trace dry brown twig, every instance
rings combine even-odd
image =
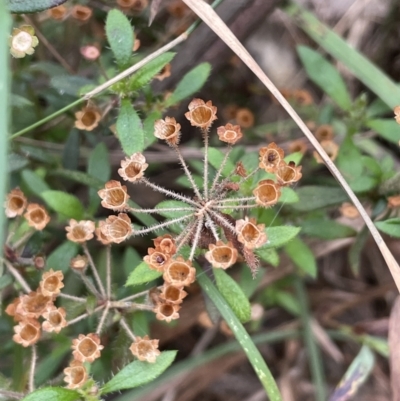
[[[342,187],[358,210],[376,243],[389,269],[400,293],[400,269],[397,262],[361,203],[348,184],[336,166],[331,160],[314,136],[303,121],[260,67],[240,42],[226,25],[209,5],[203,1],[195,0],[183,0],[185,4],[189,7],[215,32],[252,71],[275,97],[295,122],[317,151],[332,174]]]

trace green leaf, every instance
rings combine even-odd
[[[344,141],[342,142],[336,163],[339,169],[347,181],[350,183],[355,181],[361,177],[363,170],[363,166],[361,153],[354,143],[351,137],[346,137]]]
[[[262,260],[270,264],[274,267],[277,267],[279,264],[279,255],[277,251],[273,248],[269,249],[259,249],[255,251],[256,253],[260,258]]]
[[[217,170],[219,169],[223,161],[224,157],[224,153],[223,153],[218,149],[211,147],[209,147],[208,151],[208,155],[209,163]],[[222,177],[226,177],[235,169],[235,165],[228,159],[222,171]]]
[[[49,171],[49,175],[59,176],[73,181],[82,184],[89,186],[97,190],[101,189],[104,185],[103,181],[96,178],[80,171],[74,171],[70,170],[58,169],[59,170]]]
[[[62,166],[66,169],[74,171],[78,169],[79,159],[80,139],[80,135],[78,130],[74,128],[70,132],[64,145],[62,156]]]
[[[10,94],[10,105],[13,107],[20,109],[27,107],[31,107],[35,104],[34,103],[27,99],[17,94]]]
[[[192,206],[183,202],[174,200],[167,200],[159,203],[155,208],[160,210],[160,215],[164,217],[171,218],[176,218],[181,217],[187,215],[191,213],[190,211],[162,211],[162,209],[179,208],[187,208],[192,207]]]
[[[157,358],[156,363],[151,363],[139,361],[135,361],[126,366],[119,372],[108,382],[100,390],[101,394],[105,394],[116,391],[138,387],[152,381],[162,374],[172,363],[176,357],[177,351],[163,351]]]
[[[351,270],[356,278],[359,274],[361,262],[361,253],[363,250],[367,240],[369,236],[369,230],[364,226],[357,235],[355,239],[348,252],[348,257]]]
[[[82,205],[79,199],[73,195],[65,192],[53,190],[43,191],[41,195],[46,204],[55,211],[69,218],[80,220],[83,218],[84,210]]]
[[[400,238],[400,218],[393,218],[383,221],[376,222],[375,225],[380,231],[384,232],[384,233],[397,238]]]
[[[307,34],[336,59],[341,62],[364,84],[373,92],[378,96],[392,109],[399,104],[400,94],[400,87],[393,81],[381,70],[377,67],[364,56],[333,31],[323,24],[312,14],[293,2],[291,2],[284,9],[298,26],[304,30]]]
[[[309,275],[314,278],[317,276],[317,267],[316,260],[311,250],[303,241],[298,238],[295,238],[287,244],[284,249],[286,253],[297,267],[298,267],[305,273]]]
[[[297,51],[308,75],[312,81],[316,84],[344,110],[349,110],[352,104],[351,99],[344,82],[341,76],[338,72],[336,68],[317,52],[306,46],[298,46]]]
[[[129,81],[129,88],[131,91],[135,91],[143,87],[153,79],[155,75],[159,73],[165,65],[169,63],[174,57],[176,53],[171,52],[167,52],[159,56],[145,65],[132,76]]]
[[[129,156],[136,152],[142,152],[144,148],[144,133],[142,123],[137,113],[134,109],[129,99],[123,99],[121,102],[121,106],[118,118],[116,124],[117,135],[122,147],[123,151]]]
[[[6,164],[7,168],[7,172],[10,173],[20,170],[26,166],[27,166],[29,162],[28,161],[25,157],[15,153],[11,153],[7,155],[7,160]]]
[[[71,241],[65,241],[54,250],[52,252],[49,256],[46,261],[46,267],[51,268],[55,270],[61,270],[65,273],[69,267],[70,260],[77,255],[79,247],[78,244]]]
[[[377,132],[380,136],[389,141],[398,145],[400,138],[400,125],[393,119],[377,119],[371,120],[366,122],[366,126]]]
[[[155,142],[157,138],[154,135],[154,125],[155,121],[161,118],[162,116],[160,112],[158,111],[153,111],[152,113],[148,114],[144,121],[143,122],[144,136],[145,144],[144,148],[148,147]]]
[[[333,220],[328,219],[324,218],[312,218],[301,222],[302,233],[311,237],[321,238],[322,239],[329,240],[352,237],[356,235],[357,231],[350,227],[339,223]]]
[[[135,249],[130,247],[126,247],[124,252],[122,265],[126,276],[130,276],[129,275],[132,271],[134,267],[141,263],[142,263],[142,258],[139,254]]]
[[[40,196],[42,192],[49,190],[50,190],[50,188],[47,184],[39,175],[32,171],[27,169],[22,171],[21,175],[24,182],[27,187],[31,190],[34,195]]]
[[[216,281],[216,285],[221,294],[229,305],[232,310],[241,322],[244,323],[250,320],[251,316],[251,308],[250,303],[242,290],[239,286],[224,270],[215,268],[213,270]]]
[[[72,76],[68,75],[63,75],[59,76],[55,76],[51,78],[50,82],[50,86],[54,88],[60,95],[68,95],[77,98],[79,95],[81,88],[82,88],[93,83],[93,81],[83,77],[76,75]]]
[[[316,209],[334,205],[342,203],[348,199],[345,193],[341,188],[337,187],[313,186],[305,186],[297,189],[297,194],[299,197],[299,202],[292,206],[295,210],[302,211],[311,211]]]
[[[278,201],[278,203],[288,204],[297,203],[299,200],[299,198],[296,192],[292,189],[288,187],[283,187],[281,190],[281,195]]]
[[[261,250],[275,248],[280,247],[284,245],[288,242],[292,240],[300,232],[301,228],[292,226],[274,226],[266,229],[266,232],[268,240],[267,244],[262,247]]]
[[[186,74],[178,84],[176,88],[172,94],[167,100],[165,106],[169,107],[175,104],[192,95],[201,89],[206,81],[211,71],[211,65],[208,63],[201,63]]]
[[[375,363],[375,358],[373,352],[365,344],[347,370],[343,378],[328,401],[343,401],[350,400],[357,392],[361,386],[366,380],[372,371]]]
[[[60,5],[66,2],[66,0],[37,0],[33,1],[29,0],[6,0],[8,10],[12,13],[19,14],[23,14],[34,13],[46,10]]]
[[[146,262],[142,262],[133,270],[126,281],[125,286],[136,285],[148,283],[162,276],[162,273],[155,270],[150,269]]]
[[[81,400],[81,396],[80,396],[79,392],[59,387],[46,387],[35,391],[31,393],[22,399],[22,401],[71,401]]]
[[[110,179],[111,173],[111,169],[109,161],[109,156],[107,146],[103,143],[99,143],[92,151],[89,157],[87,171],[88,175],[94,177],[102,182],[106,182]],[[97,193],[97,189],[93,188],[89,188],[89,209],[94,213],[98,207],[100,203],[100,198]]]
[[[105,29],[106,31],[107,38],[118,65],[123,67],[130,63],[134,41],[134,36],[132,27],[128,19],[121,11],[114,9],[109,12],[107,16]]]

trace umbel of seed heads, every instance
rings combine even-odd
[[[255,170],[247,172],[242,163],[237,163],[236,167],[225,179],[222,174],[233,146],[243,137],[240,126],[229,124],[217,128],[217,134],[220,140],[227,144],[227,150],[219,169],[211,176],[208,164],[209,130],[215,120],[217,109],[210,101],[206,102],[200,99],[194,99],[189,103],[188,111],[185,115],[192,125],[200,129],[204,144],[203,191],[197,186],[187,164],[180,151],[181,125],[171,116],[156,121],[154,135],[165,142],[174,150],[194,192],[193,197],[185,196],[152,183],[143,174],[148,166],[142,153],[135,153],[121,162],[121,168],[117,171],[123,180],[136,184],[142,184],[186,204],[181,207],[162,209],[165,212],[179,212],[180,216],[150,227],[134,230],[127,212],[138,213],[159,213],[160,209],[134,209],[129,207],[128,202],[129,197],[126,186],[117,181],[109,181],[99,193],[103,207],[122,213],[112,216],[100,224],[99,228],[105,241],[119,243],[132,236],[145,234],[178,224],[182,227],[178,236],[169,235],[169,240],[175,245],[167,249],[157,242],[154,248],[150,248],[145,259],[150,268],[163,272],[166,283],[179,287],[187,285],[194,280],[192,262],[198,249],[206,249],[205,258],[216,268],[226,269],[236,263],[239,258],[243,257],[254,274],[259,266],[253,250],[262,246],[267,242],[265,226],[256,222],[254,218],[236,219],[226,212],[233,210],[245,210],[260,207],[271,207],[277,203],[281,194],[281,188],[297,182],[301,177],[301,166],[296,166],[293,162],[285,163],[283,150],[274,143],[260,149],[259,158],[259,165]],[[253,196],[239,197],[241,185],[262,169],[269,175],[260,181],[253,190]],[[187,260],[179,253],[184,245],[190,245],[190,253]]]

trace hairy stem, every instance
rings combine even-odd
[[[101,310],[105,307],[105,305],[101,305],[95,309],[92,312],[88,312],[81,315],[67,322],[69,327],[71,325],[72,325],[84,319],[85,319],[95,313],[96,313]]]
[[[101,331],[107,316],[110,308],[110,304],[108,301],[100,319],[96,332],[96,334],[100,335]]]
[[[141,235],[146,234],[171,225],[187,219],[193,216],[192,215],[191,213],[190,215],[188,215],[177,218],[171,220],[167,220],[166,222],[155,225],[144,229],[135,231],[134,234],[137,235],[137,234]]]
[[[37,351],[36,344],[34,344],[31,346],[32,350],[31,362],[30,366],[29,377],[28,388],[30,393],[34,391],[35,386],[34,385],[34,381],[35,371],[37,356]]]
[[[226,164],[229,157],[229,155],[233,148],[231,144],[229,144],[229,146],[222,162],[214,178],[211,189],[211,193],[212,195],[214,191],[219,179]]]
[[[82,246],[85,254],[88,259],[90,265],[94,276],[101,294],[104,299],[106,297],[106,293],[102,282],[99,275],[96,267],[89,251],[86,243],[83,243]]]
[[[200,239],[202,228],[203,228],[204,218],[203,216],[200,216],[198,219],[197,225],[194,238],[193,238],[189,260],[192,261],[194,257],[196,249],[197,246]]]
[[[107,299],[110,300],[111,298],[111,245],[107,245],[106,248],[106,285]]]
[[[120,324],[127,333],[130,338],[134,341],[136,340],[136,336],[133,333],[124,319],[124,318],[121,317],[120,322]]]
[[[204,169],[203,188],[204,196],[205,200],[208,200],[208,153],[209,137],[208,130],[204,129],[201,131],[203,132],[204,146],[205,150],[204,151]]]
[[[2,259],[8,270],[14,277],[19,283],[26,293],[30,293],[32,291],[30,287],[18,271],[18,270],[13,267],[11,263],[4,259]]]

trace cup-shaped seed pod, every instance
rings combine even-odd
[[[53,304],[53,297],[42,295],[40,288],[36,291],[33,291],[28,294],[20,296],[20,302],[16,305],[15,313],[25,318],[33,318],[37,319],[46,311],[47,307]]]
[[[250,219],[246,216],[244,220],[243,219],[236,221],[236,230],[239,242],[243,243],[246,248],[253,249],[258,248],[265,244],[267,240],[267,236],[265,233],[265,224],[257,224],[255,218],[250,218]]]
[[[157,314],[156,315],[156,319],[163,321],[165,321],[168,323],[179,318],[179,314],[178,312],[180,308],[180,305],[175,304],[167,302],[163,302],[161,303],[157,303],[152,311]]]
[[[127,188],[125,185],[121,185],[120,181],[111,180],[106,183],[104,188],[98,191],[98,194],[102,200],[101,205],[105,208],[110,209],[116,211],[122,211],[128,208],[127,202],[130,197],[127,192]]]
[[[38,204],[32,203],[34,204],[28,204],[27,210],[24,216],[27,221],[29,226],[33,227],[39,231],[43,230],[50,221],[50,217],[44,207]]]
[[[169,303],[174,304],[180,304],[183,302],[183,298],[187,297],[187,292],[182,289],[184,288],[180,286],[176,286],[166,283],[164,283],[164,284],[159,295],[159,297]]]
[[[400,106],[396,106],[394,109],[394,111],[395,117],[394,117],[397,123],[400,124]]]
[[[91,333],[86,335],[80,334],[77,339],[72,340],[72,346],[74,359],[81,362],[92,362],[101,356],[101,350],[105,347],[100,344],[100,339],[98,335],[94,333]]]
[[[118,173],[125,181],[136,182],[140,180],[143,176],[146,169],[147,169],[148,165],[144,156],[140,153],[133,153],[128,159],[127,157],[121,161],[121,167],[118,171]]]
[[[71,269],[81,272],[85,271],[88,265],[88,258],[84,255],[77,255],[76,257],[71,259],[70,264]]]
[[[108,236],[104,234],[103,230],[105,229],[106,221],[100,221],[98,226],[95,230],[96,238],[98,241],[104,245],[107,245],[113,242],[112,241]]]
[[[221,241],[217,241],[218,243],[209,245],[209,251],[205,255],[206,259],[211,263],[214,268],[219,268],[226,269],[236,263],[238,255],[238,251],[233,246],[231,242],[229,242],[226,244]]]
[[[258,183],[257,187],[252,191],[255,196],[256,203],[262,206],[267,207],[272,206],[276,204],[281,194],[280,188],[274,181],[270,180],[263,180]]]
[[[144,260],[151,269],[161,272],[164,272],[167,265],[169,264],[171,257],[170,255],[166,253],[153,248],[148,248],[148,255],[144,256]]]
[[[160,119],[155,121],[154,126],[155,131],[154,132],[155,137],[160,138],[158,139],[164,140],[171,146],[175,146],[179,144],[181,132],[180,133],[181,125],[176,122],[175,118],[170,117],[166,117],[165,120]]]
[[[201,128],[207,130],[212,126],[213,121],[217,119],[216,115],[217,107],[213,106],[211,101],[204,102],[202,99],[193,99],[190,103],[188,107],[189,111],[185,113],[185,117],[189,120],[192,126],[196,126]]]
[[[172,236],[168,234],[165,234],[165,235],[157,237],[158,238],[153,239],[154,245],[156,250],[158,250],[166,254],[170,255],[174,255],[176,252],[176,245],[174,240]]]
[[[284,151],[273,142],[266,147],[261,148],[259,152],[259,161],[260,159],[259,167],[263,169],[267,172],[271,172],[271,173],[275,172],[277,167],[284,157]]]
[[[34,52],[34,48],[39,44],[38,37],[34,36],[35,32],[33,27],[29,25],[23,25],[18,28],[14,28],[11,35],[9,39],[10,52],[13,57],[18,58],[22,58],[28,55],[32,55]]]
[[[131,221],[128,215],[124,213],[121,213],[117,216],[110,216],[106,219],[105,224],[101,227],[102,233],[114,243],[120,243],[127,239],[131,235],[133,231],[131,224]]]
[[[94,236],[95,225],[93,221],[87,220],[77,221],[72,218],[69,222],[69,226],[66,226],[67,235],[67,239],[73,242],[79,243],[83,243],[93,238]]]
[[[63,5],[59,5],[61,6],[54,7],[48,10],[47,11],[47,15],[52,19],[60,21],[66,18],[68,9]]]
[[[327,140],[332,140],[334,136],[333,129],[332,125],[324,124],[320,126],[319,126],[316,131],[315,134],[316,139],[320,142]]]
[[[64,277],[62,271],[54,271],[51,269],[47,272],[43,273],[42,278],[39,285],[41,292],[44,296],[57,296],[60,292],[64,285],[62,281]]]
[[[27,318],[21,321],[20,321],[18,325],[14,326],[14,331],[15,333],[13,337],[13,341],[20,344],[24,347],[30,346],[34,344],[39,340],[41,333],[40,327],[41,327],[40,323],[35,319]]]
[[[92,15],[92,9],[86,6],[76,5],[72,7],[71,13],[71,17],[77,20],[83,22],[87,22],[85,21],[89,20]]]
[[[27,200],[23,193],[19,188],[15,188],[8,193],[6,197],[6,200],[4,204],[5,209],[5,213],[8,218],[13,218],[19,215],[22,215],[27,205]]]
[[[229,123],[224,126],[218,127],[217,129],[217,133],[219,137],[220,140],[227,143],[232,144],[232,145],[238,142],[243,136],[241,129],[239,125],[234,125]]]
[[[137,336],[134,341],[129,348],[133,355],[137,357],[141,361],[146,361],[150,363],[155,363],[157,358],[160,354],[158,347],[159,340],[151,340],[147,335],[142,338]]]
[[[249,128],[253,126],[254,124],[254,115],[249,108],[239,108],[236,112],[235,118],[237,123],[242,127],[245,128]]]
[[[390,196],[387,198],[388,202],[388,207],[393,209],[398,208],[400,207],[400,195],[396,195],[394,196]]]
[[[91,131],[97,127],[101,119],[101,114],[98,108],[91,106],[86,106],[81,110],[75,113],[75,127],[81,130]]]
[[[278,183],[282,186],[286,186],[294,183],[300,180],[302,176],[301,170],[303,166],[296,166],[294,162],[290,161],[287,165],[283,160],[278,166],[276,172],[276,176]]]
[[[193,268],[190,261],[185,261],[183,257],[179,256],[174,260],[169,263],[165,269],[163,276],[164,279],[167,283],[178,286],[188,286],[195,281],[195,275],[196,273],[195,268]]]
[[[171,76],[171,64],[169,63],[168,62],[158,74],[154,76],[154,79],[156,79],[160,81],[162,81],[170,76]]]
[[[22,298],[18,297],[14,299],[13,302],[6,307],[5,312],[6,313],[14,318],[14,321],[20,321],[24,319],[24,317],[16,313],[17,307],[21,301],[21,299]]]
[[[335,160],[337,156],[339,151],[339,147],[336,143],[331,140],[323,140],[325,141],[321,141],[320,145],[325,151],[330,159],[333,161]],[[317,163],[323,164],[324,162],[323,160],[317,151],[313,151],[313,155]]]
[[[83,363],[76,360],[72,360],[68,367],[63,370],[65,375],[64,380],[67,384],[67,388],[72,389],[77,389],[82,387],[86,383],[88,379],[88,375],[86,369],[83,365]]]
[[[86,60],[90,61],[94,61],[98,59],[100,57],[101,53],[98,47],[94,45],[89,45],[85,46],[82,46],[80,49],[80,53]]]
[[[46,311],[41,316],[46,320],[42,324],[42,329],[47,332],[52,332],[59,333],[63,328],[67,326],[66,313],[65,309],[61,307],[57,309],[57,307],[53,305],[48,307]]]

